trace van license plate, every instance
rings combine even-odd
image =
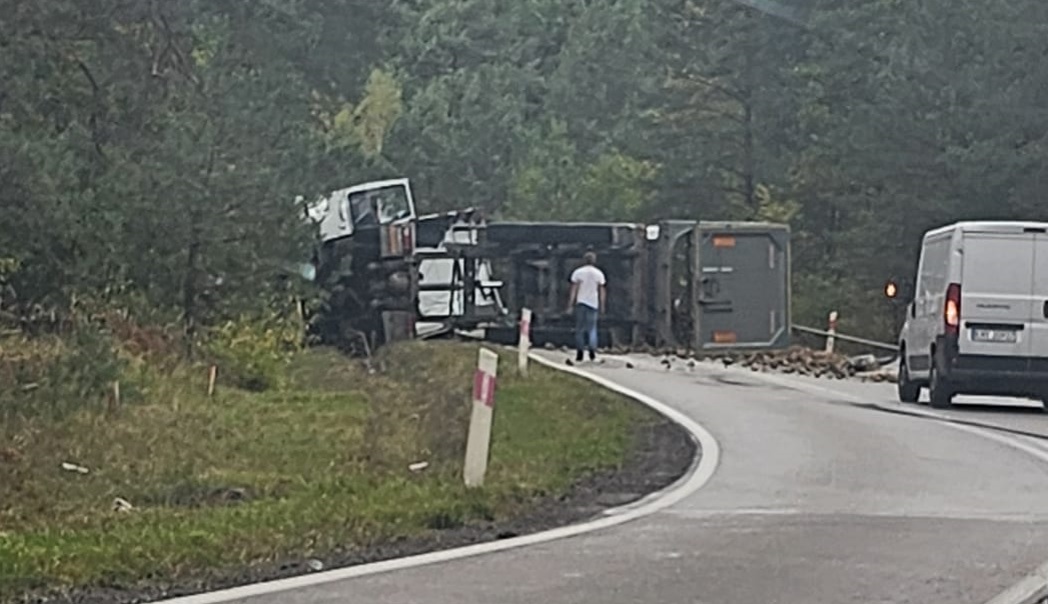
[[[978,342],[1013,343],[1017,343],[1017,331],[1007,330],[973,329],[972,332],[972,340]]]

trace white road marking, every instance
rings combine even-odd
[[[942,425],[990,440],[1028,454],[1043,462],[1048,463],[1048,451],[1039,443],[1035,446],[1030,439],[1000,434],[991,429],[953,423],[951,417],[934,411],[906,408],[905,413],[944,421]],[[1048,563],[1047,562],[1025,578],[986,604],[1040,604],[1048,595]],[[880,408],[891,411],[898,411],[902,406],[872,402],[867,399],[831,388],[760,372],[750,372],[753,376],[762,381],[823,396],[830,396],[836,400],[843,400],[863,404],[872,404]]]
[[[829,509],[768,509],[754,508],[752,509],[675,509],[663,512],[664,515],[688,519],[703,520],[728,519],[738,517],[758,517],[805,516],[809,517],[830,516],[856,518],[924,519],[931,520],[961,520],[1025,523],[1037,523],[1048,522],[1048,513],[1012,514],[944,511],[940,512],[920,512],[908,513],[904,511],[881,511],[872,510],[854,511]]]
[[[944,414],[917,408],[905,408],[905,414],[943,420],[944,426],[982,437],[1024,452],[1048,464],[1048,450],[1032,445],[1025,439],[997,433],[991,429],[955,423],[953,418]],[[891,405],[874,401],[852,394],[831,388],[764,373],[754,372],[753,374],[757,379],[797,390],[807,391],[812,394],[831,397],[835,400],[843,400],[859,404],[872,405],[888,411],[899,411],[902,405]]]
[[[1007,590],[990,600],[987,604],[1038,604],[1048,597],[1048,562]]]
[[[614,392],[635,400],[653,409],[681,426],[700,444],[700,459],[687,475],[666,489],[620,509],[624,511],[587,522],[524,536],[452,549],[260,583],[168,600],[158,604],[216,604],[314,586],[350,579],[493,553],[585,534],[619,525],[645,517],[676,504],[702,488],[713,476],[719,464],[720,450],[716,439],[700,424],[673,408],[653,398],[620,385],[613,381],[577,368],[559,364],[532,353],[531,359],[543,365],[584,378]]]

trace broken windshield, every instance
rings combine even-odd
[[[355,192],[349,195],[349,203],[354,225],[359,226],[373,226],[377,224],[388,224],[397,220],[411,216],[411,207],[406,188],[402,185],[393,185],[375,189]]]

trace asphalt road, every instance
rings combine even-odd
[[[1029,451],[1048,451],[1044,441],[1003,431],[998,441],[942,421],[889,412],[928,409],[894,404],[893,386],[763,376],[713,365],[662,367],[657,359],[637,357],[628,369],[621,358],[586,369],[663,401],[703,424],[720,443],[720,466],[704,488],[675,505],[637,521],[582,536],[488,555],[326,584],[244,600],[252,604],[375,603],[488,604],[492,603],[695,604],[965,603],[982,604],[1048,559],[1048,464]],[[988,420],[1026,432],[1048,433],[1048,416],[1025,412],[961,409],[945,414],[965,420]],[[1027,452],[1008,445],[1007,439],[1022,439]]]

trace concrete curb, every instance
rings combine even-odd
[[[719,464],[720,448],[715,438],[702,426],[679,411],[651,397],[619,385],[610,380],[573,367],[561,365],[533,353],[528,357],[539,364],[586,379],[602,387],[632,399],[651,408],[684,428],[699,445],[699,455],[686,475],[664,490],[652,494],[637,502],[605,511],[604,517],[589,521],[519,537],[338,569],[254,584],[162,601],[157,604],[219,604],[254,597],[305,588],[356,578],[493,553],[591,533],[643,518],[677,503],[699,490],[712,478]]]

